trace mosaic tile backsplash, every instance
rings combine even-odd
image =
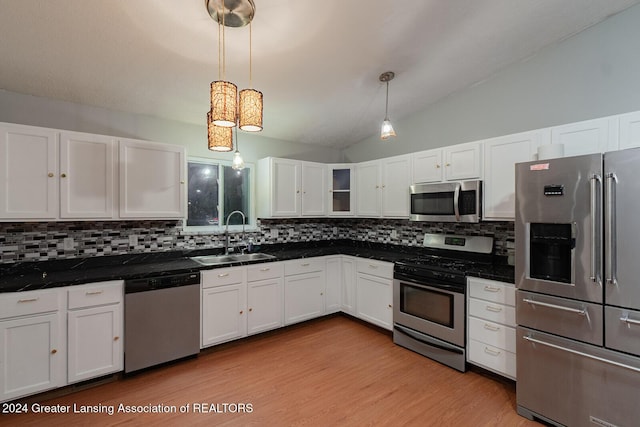
[[[155,221],[57,222],[27,223],[0,223],[0,263],[10,263],[22,261],[38,261],[69,258],[178,250],[220,248],[224,246],[224,233],[192,234],[184,231],[181,221]],[[346,239],[411,246],[421,246],[424,233],[442,233],[466,235],[481,235],[494,237],[495,255],[511,256],[514,246],[514,227],[512,222],[485,222],[477,224],[465,224],[413,222],[406,220],[366,219],[265,219],[258,222],[259,231],[247,232],[245,238],[252,237],[256,245],[265,245],[277,243]],[[231,246],[241,240],[241,234],[231,234]]]

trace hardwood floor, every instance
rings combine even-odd
[[[79,392],[37,403],[52,408],[69,406],[71,411],[93,406],[98,411],[113,408],[116,413],[77,414],[52,414],[0,415],[0,425],[29,426],[133,426],[137,425],[298,426],[540,426],[517,415],[515,409],[515,386],[474,372],[461,373],[393,344],[389,334],[342,315],[335,315],[216,347],[201,353],[198,357],[144,372]],[[120,404],[131,407],[157,405],[176,409],[177,413],[117,413]],[[219,412],[198,413],[193,405],[206,403]],[[189,404],[189,413],[180,413],[180,408]]]

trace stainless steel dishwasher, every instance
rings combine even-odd
[[[125,350],[124,369],[126,373],[197,354],[200,350],[200,272],[127,280],[125,283]]]

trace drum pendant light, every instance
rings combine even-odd
[[[262,131],[263,109],[263,96],[262,92],[252,89],[252,27],[249,22],[249,88],[239,92],[239,126],[241,130],[252,132]]]

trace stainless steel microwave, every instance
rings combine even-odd
[[[476,223],[481,219],[481,197],[482,181],[478,180],[465,181],[438,183],[415,184],[410,186],[411,199],[410,204],[410,219],[414,221],[453,222]]]

